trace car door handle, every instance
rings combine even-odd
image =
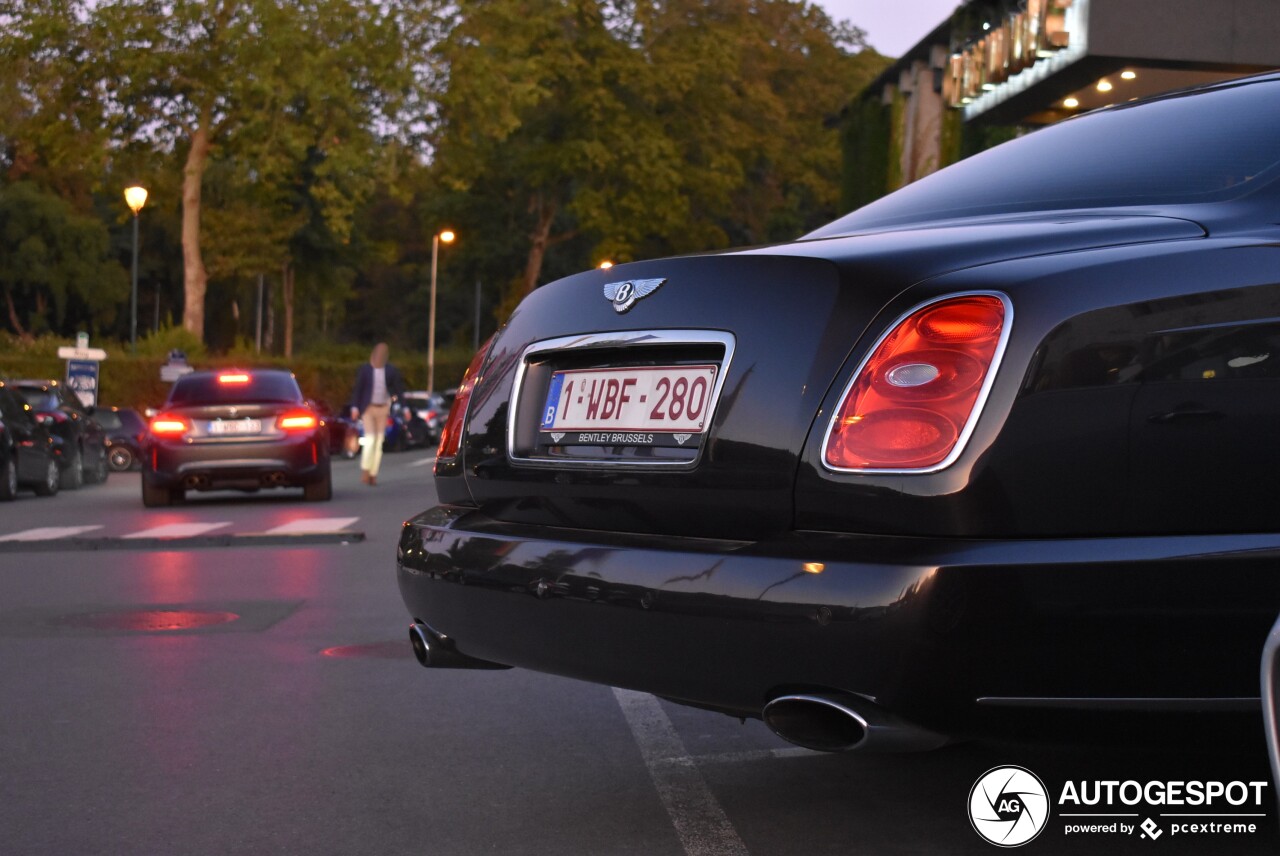
[[[1148,422],[1159,424],[1169,424],[1181,421],[1210,421],[1225,418],[1225,412],[1192,406],[1185,406],[1163,413],[1155,414],[1148,417]]]

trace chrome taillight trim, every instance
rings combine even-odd
[[[883,475],[908,475],[936,473],[953,465],[963,453],[983,411],[999,370],[1011,332],[1013,320],[1013,305],[1005,293],[993,291],[965,291],[941,295],[918,304],[903,313],[888,325],[867,351],[850,377],[836,401],[819,449],[821,465],[827,472]],[[995,297],[1001,301],[1005,313],[1000,336],[991,362],[968,419],[961,431],[951,452],[940,463],[922,468],[847,468],[831,466],[827,460],[827,449],[839,418],[841,409],[866,366],[885,340],[911,316],[935,304],[963,297]]]

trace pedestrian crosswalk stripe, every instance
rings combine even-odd
[[[265,534],[273,535],[324,532],[332,532],[348,529],[360,519],[357,517],[336,517],[332,518],[310,518],[295,520],[277,527],[267,530]]]
[[[407,464],[408,467],[416,467],[425,466],[430,464],[434,464],[436,460],[435,456],[430,456],[413,461]]]
[[[223,522],[203,523],[195,522],[193,523],[171,523],[127,534],[121,537],[128,539],[147,538],[174,538],[195,537],[223,527],[229,526],[230,522]]]
[[[0,541],[37,541],[61,538],[72,538],[87,532],[102,528],[102,525],[83,525],[79,526],[40,527],[0,536]]]

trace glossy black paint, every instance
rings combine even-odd
[[[1257,699],[1257,655],[1280,602],[1279,535],[1017,540],[940,539],[797,532],[778,542],[731,542],[522,526],[495,521],[474,509],[441,506],[405,523],[398,552],[400,590],[413,617],[451,636],[466,656],[653,692],[683,702],[753,717],[774,696],[801,689],[851,689],[922,725],[950,733],[979,733],[1017,698],[1094,699],[1126,698]],[[804,565],[822,560],[818,574]]]
[[[1280,605],[1275,487],[1280,474],[1280,247],[1280,182],[1272,169],[1234,198],[1037,211],[1023,199],[1009,210],[850,231],[839,223],[795,244],[587,271],[536,290],[499,334],[473,393],[460,456],[436,465],[441,507],[405,524],[398,557],[402,595],[414,616],[451,637],[470,656],[654,692],[693,704],[750,716],[783,691],[826,689],[869,695],[897,713],[947,734],[981,730],[1013,703],[1053,707],[1053,699],[1100,710],[1134,697],[1151,707],[1246,705],[1258,696],[1256,660]],[[584,334],[616,334],[622,340],[661,330],[718,331],[733,337],[734,354],[700,460],[690,469],[529,466],[508,456],[508,418],[522,352],[538,341]],[[1004,294],[1013,310],[1007,349],[971,438],[954,464],[935,473],[836,473],[823,464],[825,432],[854,372],[878,338],[914,307],[938,297],[975,291]],[[1255,97],[1258,111],[1280,111],[1280,74],[1241,85],[1210,87],[1186,98]],[[606,282],[665,277],[661,290],[620,315],[602,294]],[[641,364],[645,352],[621,346],[593,351],[599,364]],[[1015,173],[1023,145],[986,154],[985,169],[1007,156]],[[1085,116],[1071,125],[1072,139],[1114,121]],[[1142,104],[1124,107],[1123,121],[1142,124]]]

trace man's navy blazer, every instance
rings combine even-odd
[[[369,363],[364,363],[358,370],[354,387],[351,404],[362,414],[368,407],[372,398],[374,382],[374,367]],[[403,394],[406,389],[402,374],[389,362],[386,366],[386,383],[389,397],[397,397]]]

